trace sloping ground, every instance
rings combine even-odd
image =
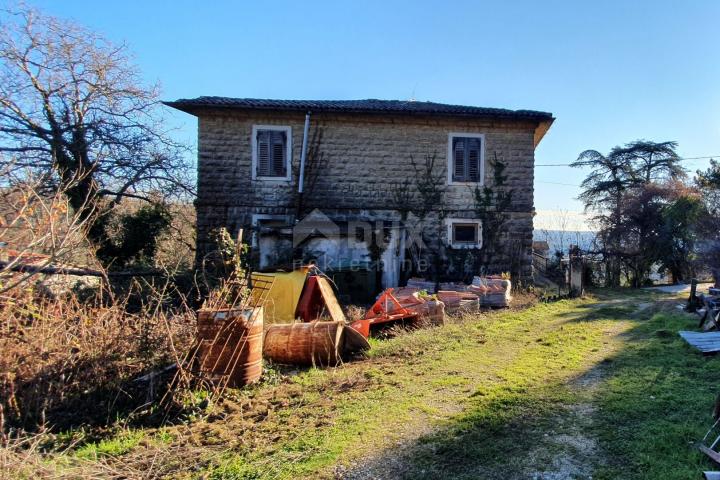
[[[346,478],[350,479],[415,478],[563,479],[578,478],[693,478],[710,465],[690,444],[704,434],[720,376],[720,360],[700,356],[685,346],[675,331],[692,327],[696,320],[656,301],[662,292],[605,292],[597,298],[536,305],[523,311],[506,311],[470,317],[442,327],[405,334],[391,340],[375,342],[371,359],[328,370],[307,370],[288,376],[274,375],[254,389],[239,392],[181,425],[157,430],[125,431],[108,440],[49,457],[41,466],[46,474],[76,476],[82,472],[100,477],[157,478]]]

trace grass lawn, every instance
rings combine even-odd
[[[155,477],[231,479],[368,478],[515,478],[678,479],[697,478],[712,465],[690,444],[700,439],[710,424],[712,406],[720,380],[720,359],[693,352],[677,335],[677,330],[694,328],[697,320],[668,306],[668,297],[657,293],[612,291],[598,292],[594,298],[536,305],[520,311],[503,311],[455,320],[443,327],[410,332],[390,340],[374,341],[370,359],[334,369],[309,369],[290,375],[271,375],[264,384],[232,394],[185,423],[156,430],[124,430],[114,437],[49,456],[46,461],[59,476],[71,466],[93,473],[112,467]]]

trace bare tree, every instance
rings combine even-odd
[[[69,262],[77,261],[79,252],[88,252],[85,236],[86,223],[81,220],[78,213],[69,208],[68,201],[63,190],[50,195],[42,193],[40,188],[41,182],[33,179],[31,173],[24,173],[21,179],[13,178],[13,186],[0,188],[0,268],[0,295],[11,290],[40,271]],[[6,169],[0,173],[4,178],[13,177],[12,172]]]
[[[553,213],[546,225],[546,227],[541,230],[546,242],[554,247],[555,251],[553,254],[559,252],[563,255],[565,254],[569,243],[569,239],[571,235],[570,230],[570,214],[568,210],[558,208]]]
[[[43,179],[41,188],[48,192],[64,192],[79,221],[89,223],[88,238],[95,243],[102,242],[104,235],[100,221],[126,196],[150,201],[148,191],[165,195],[192,194],[186,148],[171,139],[161,114],[157,85],[144,87],[136,68],[132,65],[126,47],[114,45],[103,37],[79,25],[42,14],[33,9],[23,8],[15,11],[5,11],[0,18],[0,151],[6,154],[0,158],[0,167],[14,170],[15,178],[23,179],[22,172],[28,172],[35,178]],[[12,177],[4,176],[1,180],[7,187]]]

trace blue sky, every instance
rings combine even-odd
[[[720,34],[720,1],[612,1],[592,2],[514,1],[500,2],[360,1],[304,2],[138,1],[108,2],[68,0],[29,2],[54,15],[73,18],[117,42],[126,42],[148,81],[160,80],[166,100],[203,95],[304,99],[414,99],[461,104],[550,111],[558,118],[536,152],[536,163],[570,163],[583,149],[592,148],[605,152],[616,145],[642,138],[656,141],[677,140],[683,157],[720,155]],[[537,210],[583,210],[575,198],[584,172],[564,167],[537,167],[535,195]],[[175,117],[183,126],[182,135],[195,141],[195,118],[178,112]],[[684,162],[692,170],[707,166],[707,159]]]

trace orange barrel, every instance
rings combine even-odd
[[[297,365],[334,366],[340,362],[343,346],[344,326],[343,322],[321,321],[315,321],[307,323],[277,324],[269,326],[265,334],[263,352],[265,357],[277,363]]]
[[[228,387],[239,387],[257,381],[262,373],[263,311],[262,307],[250,309],[202,309],[198,311],[198,347],[196,364],[201,374],[214,382],[227,381]]]

